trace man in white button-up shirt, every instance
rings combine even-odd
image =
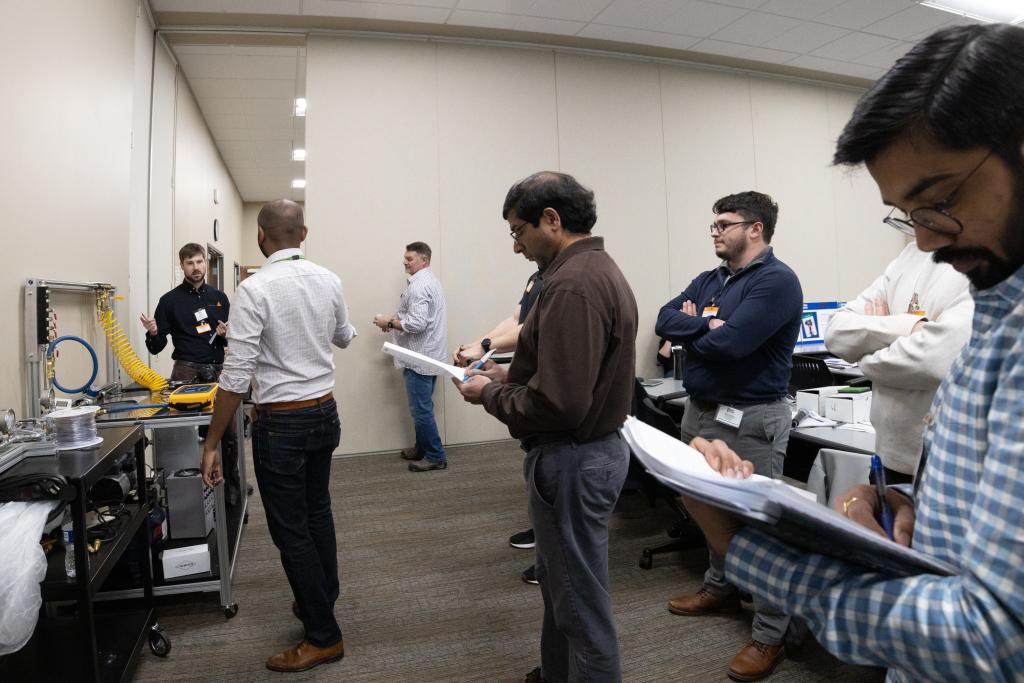
[[[414,242],[406,246],[403,265],[409,275],[407,287],[401,296],[397,311],[391,316],[376,314],[373,323],[384,332],[394,331],[394,343],[440,361],[447,361],[447,326],[445,297],[440,282],[430,267],[431,248],[423,242]],[[420,364],[395,356],[394,365],[402,369],[416,437],[415,448],[403,451],[402,458],[413,461],[409,465],[410,471],[419,472],[445,469],[447,465],[445,453],[434,418],[432,395],[440,369],[424,364]]]
[[[267,668],[279,671],[300,671],[344,657],[341,629],[334,615],[334,604],[339,594],[336,541],[329,491],[331,458],[340,441],[340,423],[333,395],[334,371],[332,345],[345,349],[357,334],[349,319],[340,281],[335,274],[306,260],[299,246],[307,234],[300,205],[285,199],[265,204],[258,217],[258,243],[268,262],[239,286],[228,331],[229,349],[220,379],[220,386],[203,456],[203,480],[212,487],[223,480],[218,444],[251,381],[256,408],[252,436],[254,466],[271,536],[280,552],[282,564],[294,595],[293,611],[303,624],[306,636],[301,643],[267,659]]]

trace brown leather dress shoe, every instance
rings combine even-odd
[[[668,604],[669,611],[674,614],[686,616],[698,616],[719,613],[733,613],[739,610],[740,606],[739,596],[735,594],[725,597],[717,597],[702,587],[696,594],[672,598]]]
[[[785,657],[785,647],[781,645],[768,645],[752,639],[734,658],[729,665],[728,677],[736,681],[746,682],[760,680],[770,675],[777,666]]]
[[[283,672],[295,672],[304,671],[325,663],[336,661],[342,659],[344,655],[344,645],[342,640],[336,644],[325,648],[318,647],[307,641],[302,641],[297,645],[270,657],[266,661],[266,667],[271,670]]]

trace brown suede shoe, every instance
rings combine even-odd
[[[686,616],[699,616],[718,613],[733,613],[739,610],[740,606],[739,596],[735,594],[727,597],[717,597],[702,587],[696,594],[672,598],[668,604],[669,611],[674,614]]]
[[[424,472],[436,470],[443,470],[447,468],[447,461],[433,462],[425,459],[417,462],[409,462],[408,469],[413,472]]]
[[[418,461],[423,459],[423,455],[419,453],[417,447],[411,447],[413,448],[401,449],[400,453],[400,457],[405,460],[410,461]]]
[[[323,648],[318,647],[306,641],[302,641],[297,645],[281,653],[269,657],[266,661],[266,667],[271,670],[283,672],[297,672],[307,670],[322,664],[339,660],[344,657],[344,647],[343,640],[329,647]]]
[[[729,665],[728,675],[731,679],[742,682],[757,681],[769,676],[785,657],[785,647],[781,645],[768,645],[752,639],[734,658]]]

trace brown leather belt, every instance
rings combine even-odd
[[[334,399],[332,392],[328,393],[318,398],[305,400],[281,402],[258,404],[254,406],[257,411],[273,411],[292,410],[318,406]]]

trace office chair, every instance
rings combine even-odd
[[[627,486],[641,491],[646,494],[651,507],[655,506],[657,499],[664,500],[672,512],[675,519],[667,533],[672,540],[660,545],[644,548],[638,565],[643,569],[651,569],[655,555],[689,549],[703,545],[703,537],[678,501],[678,494],[659,483],[644,470],[632,457],[630,463],[630,471],[627,477]],[[648,396],[639,377],[635,382],[632,413],[637,419],[678,439],[680,434],[678,421],[663,410]]]
[[[824,386],[829,386],[833,384],[833,378],[827,364],[822,359],[798,354],[792,356],[793,362],[788,391],[792,396],[799,390]]]

